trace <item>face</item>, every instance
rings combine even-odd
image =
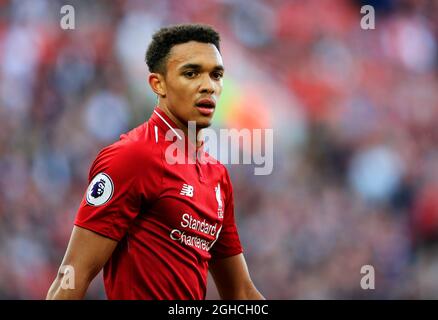
[[[163,103],[167,109],[175,119],[177,123],[187,126],[188,121],[196,121],[197,128],[204,128],[210,126],[215,109],[223,87],[223,77],[224,69],[221,55],[215,46],[210,44],[191,41],[186,43],[176,45],[172,47],[166,64],[167,68],[164,77],[164,83],[165,95]]]

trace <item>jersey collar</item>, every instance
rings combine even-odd
[[[191,145],[193,148],[193,144],[191,140],[190,142],[187,137],[180,131],[176,131],[176,129],[181,130],[171,118],[162,110],[157,106],[156,106],[151,116],[151,120],[153,120],[156,125],[166,132],[169,130],[172,130],[176,137],[180,140],[185,139],[186,145]],[[196,147],[197,152],[198,151],[204,147],[204,142],[203,140],[200,147]]]
[[[176,135],[180,141],[184,138],[181,134],[182,133],[178,133],[175,129],[180,129],[170,117],[168,117],[166,113],[157,106],[154,110],[152,115],[151,118],[158,126],[166,132],[168,131],[166,130],[172,130],[175,135],[175,137]]]

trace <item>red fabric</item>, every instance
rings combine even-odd
[[[154,112],[149,121],[126,134],[117,142],[101,151],[90,170],[89,183],[98,173],[104,173],[111,178],[114,186],[113,195],[106,203],[99,206],[90,205],[85,194],[75,221],[76,225],[119,241],[117,248],[104,268],[104,280],[106,292],[109,299],[205,299],[208,262],[212,259],[223,258],[241,253],[242,249],[235,224],[232,188],[226,168],[221,163],[168,164],[165,157],[166,149],[174,141],[166,141],[165,137],[170,128]],[[184,183],[193,187],[193,196],[180,195]],[[215,189],[220,184],[221,199],[223,207],[223,218],[219,213],[219,204]],[[176,125],[159,109],[154,109],[175,129]],[[212,160],[209,155],[201,150],[206,158]],[[155,133],[157,129],[158,141]]]
[[[429,185],[422,190],[419,194],[414,207],[414,221],[416,230],[420,235],[424,239],[432,238],[436,238],[438,234],[438,185]]]

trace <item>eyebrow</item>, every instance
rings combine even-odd
[[[201,70],[202,68],[203,67],[199,64],[197,64],[189,63],[184,65],[179,68],[181,70],[192,69],[197,70]],[[216,65],[213,69],[213,71],[224,71],[224,67],[221,65]]]

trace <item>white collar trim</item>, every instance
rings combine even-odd
[[[154,111],[154,112],[172,131],[181,141],[182,139],[182,138],[177,132],[159,113],[155,110]]]

